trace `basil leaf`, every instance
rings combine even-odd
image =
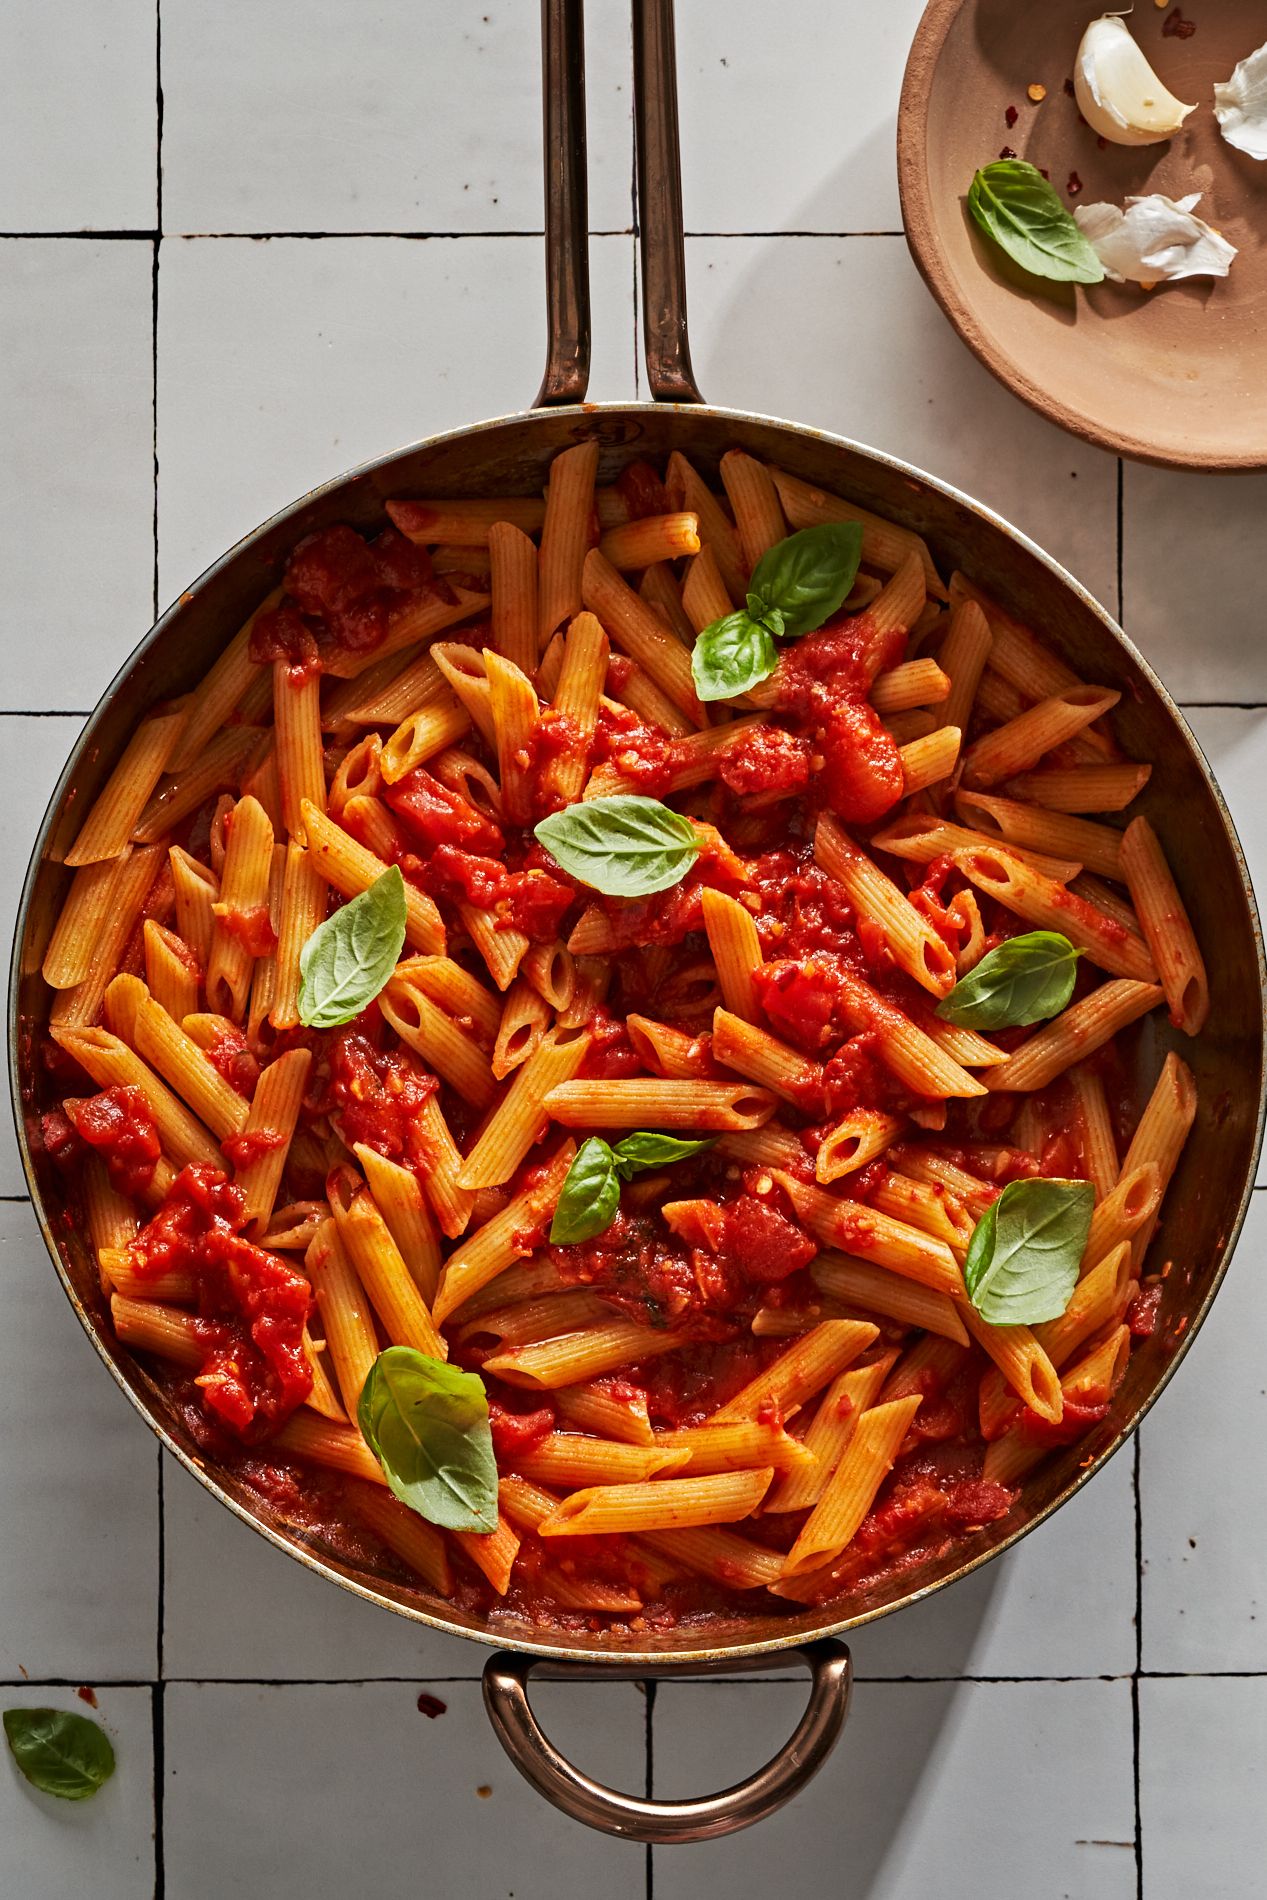
[[[412,1347],[390,1346],[379,1354],[365,1381],[357,1409],[361,1432],[382,1467],[393,1495],[429,1522],[454,1531],[489,1532],[498,1528],[498,1482],[485,1388],[479,1375],[424,1355]]]
[[[624,1180],[630,1180],[636,1173],[669,1165],[714,1145],[715,1137],[682,1139],[661,1133],[635,1132],[622,1139],[613,1150],[616,1169]]]
[[[770,630],[746,610],[739,610],[707,626],[697,637],[692,650],[691,665],[695,691],[701,701],[716,701],[735,697],[770,676],[776,668],[778,656]]]
[[[82,1800],[91,1797],[115,1771],[115,1756],[112,1744],[100,1725],[83,1715],[51,1708],[13,1708],[3,1711],[3,1724],[8,1746],[21,1773],[35,1788],[63,1799]]]
[[[533,830],[536,838],[571,876],[606,895],[635,899],[656,893],[677,884],[694,863],[701,847],[690,821],[655,799],[639,795],[617,795],[575,804],[540,821]]]
[[[748,615],[775,638],[782,637],[785,633],[785,623],[783,614],[778,608],[770,606],[757,594],[749,592],[746,597],[746,607]]]
[[[1035,1178],[1010,1183],[975,1226],[965,1261],[964,1276],[969,1298],[982,1319],[992,1325],[1035,1324],[1063,1316],[1077,1282],[1094,1206],[1094,1188],[1090,1182]]]
[[[751,592],[782,616],[782,636],[794,639],[817,629],[839,609],[852,587],[860,561],[862,546],[862,527],[857,522],[826,523],[793,534],[771,548],[758,560],[751,577]]]
[[[1022,1026],[1053,1017],[1063,1010],[1072,995],[1079,952],[1061,932],[1036,931],[1005,941],[982,958],[936,1007],[936,1015],[945,1021],[978,1030]]]
[[[1104,281],[1104,267],[1090,243],[1049,181],[1031,164],[1017,159],[995,161],[977,171],[967,194],[968,209],[976,222],[1018,265],[1035,276],[1058,281],[1090,284]]]
[[[300,951],[299,1021],[307,1027],[331,1028],[352,1020],[380,993],[394,969],[404,943],[406,926],[405,885],[399,866],[393,865],[362,893],[348,902],[314,931]]]
[[[612,1149],[606,1141],[598,1137],[590,1137],[581,1145],[568,1171],[555,1210],[549,1232],[550,1242],[558,1244],[572,1244],[594,1238],[610,1226],[619,1208],[620,1184]]]

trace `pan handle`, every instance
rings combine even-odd
[[[804,1661],[812,1676],[807,1708],[791,1737],[759,1771],[717,1794],[682,1801],[664,1801],[627,1795],[593,1780],[567,1760],[546,1737],[529,1706],[527,1688],[529,1675],[571,1680],[647,1678],[646,1665],[611,1663],[549,1663],[528,1655],[501,1651],[490,1658],[483,1672],[484,1701],[494,1730],[514,1765],[543,1796],[567,1815],[605,1833],[643,1843],[672,1844],[716,1839],[758,1822],[792,1799],[820,1768],[840,1736],[848,1711],[853,1672],[848,1647],[832,1639],[821,1639],[785,1652]],[[681,1675],[749,1673],[770,1668],[768,1656],[724,1659],[702,1671],[684,1670]],[[680,1672],[667,1667],[651,1676],[675,1678]]]
[[[650,392],[656,401],[703,402],[692,368],[688,340],[673,0],[633,0],[634,89],[644,346]],[[542,0],[543,117],[548,360],[534,407],[582,402],[588,388],[591,351],[583,0]]]
[[[634,86],[639,230],[641,254],[644,349],[650,390],[656,401],[703,402],[691,365],[688,335],[673,0],[633,0]]]
[[[589,381],[591,349],[583,0],[542,0],[543,134],[544,145],[547,312],[547,363],[534,408],[583,401]]]

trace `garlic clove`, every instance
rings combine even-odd
[[[1156,143],[1173,136],[1196,106],[1183,104],[1163,86],[1119,16],[1106,15],[1087,25],[1075,60],[1074,85],[1078,108],[1092,129],[1111,142],[1133,146]]]
[[[1214,86],[1214,112],[1225,140],[1256,159],[1267,159],[1267,43],[1237,63],[1229,80]]]
[[[1074,207],[1073,216],[1103,264],[1106,276],[1116,283],[1131,281],[1150,287],[1158,282],[1197,276],[1226,276],[1238,251],[1205,221],[1193,215],[1202,194],[1193,193],[1176,202],[1160,194],[1127,197],[1125,209],[1106,203]]]

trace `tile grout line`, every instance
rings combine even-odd
[[[656,1679],[650,1678],[642,1683],[645,1700],[644,1727],[645,1770],[644,1775],[644,1799],[651,1800],[654,1795],[654,1717],[658,1683]],[[644,1848],[645,1900],[654,1900],[654,1846],[649,1841]]]
[[[154,1900],[164,1900],[166,1889],[165,1850],[165,1586],[166,1557],[165,1480],[162,1444],[156,1447],[157,1517],[157,1577],[155,1655],[157,1679],[152,1690]],[[161,0],[155,0],[155,228],[152,241],[151,335],[153,516],[152,618],[156,623],[159,615],[159,443],[158,439],[159,343],[159,276],[164,216],[163,199],[163,137],[164,111]]]
[[[443,1675],[423,1671],[408,1675],[316,1678],[292,1677],[269,1678],[196,1676],[116,1677],[94,1674],[94,1687],[112,1690],[178,1687],[236,1688],[353,1687],[481,1684],[481,1674]],[[856,1684],[879,1688],[940,1685],[999,1686],[1074,1685],[1082,1683],[1134,1683],[1134,1671],[1115,1675],[979,1675],[959,1673],[944,1675],[869,1676],[860,1672],[853,1676]],[[1267,1670],[1144,1670],[1138,1673],[1140,1682],[1267,1680]],[[690,1679],[691,1687],[781,1686],[797,1680],[790,1674],[697,1676]],[[0,1690],[78,1688],[83,1682],[83,1672],[69,1677],[27,1675],[0,1679]]]
[[[1143,1672],[1142,1616],[1143,1610],[1143,1541],[1141,1485],[1141,1432],[1137,1429],[1134,1435],[1132,1476],[1135,1513],[1135,1557],[1136,1579],[1135,1614],[1135,1664],[1131,1677],[1132,1739],[1132,1777],[1134,1816],[1134,1849],[1136,1868],[1136,1900],[1143,1900],[1143,1843],[1141,1789],[1141,1716],[1140,1685]]]
[[[308,242],[329,239],[393,239],[410,242],[453,241],[474,238],[493,240],[544,236],[542,228],[482,229],[467,230],[442,228],[422,230],[391,228],[344,230],[296,229],[232,230],[163,230],[160,223],[150,227],[123,227],[107,229],[0,230],[0,241],[82,241],[121,242],[154,241],[161,237],[191,241],[241,241],[264,242],[274,239]],[[825,239],[830,241],[903,238],[902,230],[823,231],[770,229],[753,231],[685,230],[684,238],[710,240]],[[590,228],[589,237],[630,236],[629,227]]]
[[[165,1729],[165,1685],[161,1682],[151,1684],[153,1787],[154,1900],[165,1900],[164,1829]]]
[[[1134,1517],[1135,1597],[1134,1613],[1135,1655],[1130,1681],[1133,1824],[1132,1838],[1135,1866],[1136,1900],[1143,1900],[1143,1845],[1140,1779],[1141,1756],[1140,1681],[1143,1664],[1142,1624],[1143,1600],[1143,1545],[1141,1488],[1140,1432],[1134,1434],[1132,1449],[1132,1494]],[[1121,456],[1116,461],[1116,564],[1117,622],[1124,628],[1125,463]]]

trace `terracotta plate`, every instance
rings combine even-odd
[[[960,335],[998,378],[1040,412],[1093,443],[1158,464],[1214,470],[1267,468],[1267,166],[1225,143],[1212,113],[1213,85],[1267,37],[1265,0],[1184,0],[1181,16],[1195,28],[1186,38],[1162,29],[1176,9],[1138,0],[1129,27],[1163,82],[1182,100],[1199,104],[1181,132],[1165,144],[1133,148],[1100,144],[1065,89],[1083,29],[1097,13],[1094,0],[930,0],[908,59],[899,114],[898,166],[908,243],[922,275]],[[1033,285],[977,230],[966,210],[966,192],[977,167],[999,157],[1005,146],[1041,167],[1068,203],[1123,202],[1127,195],[1157,191],[1174,198],[1202,191],[1198,212],[1240,249],[1228,278],[1190,280],[1146,292],[1131,286]],[[1031,103],[1026,89],[1037,82],[1048,89],[1042,104]]]

